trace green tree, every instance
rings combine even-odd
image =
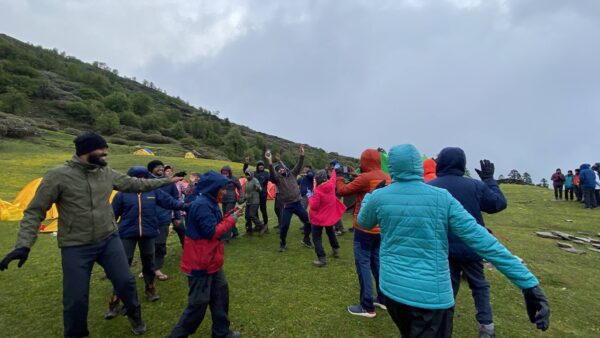
[[[120,122],[118,114],[114,112],[107,112],[102,114],[101,114],[95,122],[95,128],[102,133],[112,135],[120,130]]]
[[[92,117],[91,110],[90,112],[89,106],[80,101],[76,101],[74,102],[70,102],[66,104],[65,109],[66,113],[71,117],[79,121],[85,121],[85,122],[89,121]]]
[[[204,139],[206,144],[208,145],[217,147],[222,145],[223,143],[223,141],[221,135],[218,134],[211,130],[208,133],[206,138]]]
[[[254,144],[257,148],[263,150],[263,152],[266,148],[265,142],[264,138],[260,135],[256,135],[254,138]]]
[[[105,107],[113,111],[118,113],[126,111],[130,109],[130,102],[127,96],[123,93],[119,92],[115,92],[105,97],[103,100]]]
[[[165,114],[165,115],[168,120],[169,121],[173,123],[180,121],[182,119],[182,115],[180,111],[175,109],[169,109]]]
[[[132,105],[133,112],[141,116],[145,115],[151,112],[153,101],[151,97],[141,92],[136,92],[133,96],[131,101]]]
[[[30,108],[30,103],[28,97],[23,93],[10,88],[6,93],[0,95],[0,106],[5,112],[18,114],[26,112]]]
[[[142,130],[146,132],[159,130],[160,126],[160,121],[158,117],[153,115],[143,118],[141,122],[141,126]]]
[[[126,111],[119,113],[119,115],[120,123],[124,125],[133,127],[140,128],[141,124],[141,117],[135,114],[131,111]]]
[[[224,145],[224,149],[228,157],[232,160],[237,161],[242,160],[246,152],[248,145],[247,141],[242,135],[240,129],[237,127],[232,127],[229,131],[225,136]]]

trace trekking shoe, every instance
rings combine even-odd
[[[313,265],[315,265],[317,267],[324,267],[326,264],[326,258],[324,257],[319,257],[317,260],[313,261]]]
[[[343,235],[344,232],[338,230],[336,231],[335,232],[336,236],[340,236]]]
[[[383,310],[386,310],[387,312],[387,306],[382,303],[376,302],[372,303],[374,304],[374,306],[378,307]]]
[[[131,329],[135,336],[136,335],[141,335],[145,333],[146,331],[146,325],[144,321],[142,320],[141,315],[141,307],[138,306],[133,312],[132,314],[128,314],[128,319],[131,325]]]
[[[241,337],[241,333],[238,331],[229,331],[226,337],[227,338],[239,338]]]
[[[493,323],[489,324],[479,324],[479,338],[495,338],[495,327]]]
[[[151,302],[152,302],[156,301],[160,299],[160,295],[159,297],[156,292],[156,288],[154,284],[148,284],[150,285],[146,285],[145,292],[146,299]]]
[[[313,244],[311,243],[310,239],[306,238],[300,241],[300,243],[304,246],[308,248],[313,248]]]
[[[112,295],[110,299],[109,298],[109,303],[108,310],[105,312],[104,317],[107,320],[112,319],[118,316],[120,311],[119,307],[120,303],[119,299],[116,295]]]
[[[353,315],[365,317],[369,318],[373,318],[377,315],[374,311],[370,312],[366,311],[360,304],[355,304],[357,305],[352,305],[348,306],[348,312]]]
[[[339,248],[333,248],[333,257],[336,258],[340,258],[339,252]]]
[[[268,233],[268,227],[266,224],[262,226],[259,232],[259,235],[265,235],[263,234]]]
[[[286,250],[286,245],[284,244],[280,244],[278,251],[281,252],[285,252]]]

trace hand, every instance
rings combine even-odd
[[[535,323],[538,329],[545,331],[549,328],[550,324],[550,308],[547,299],[539,285],[532,288],[522,290],[524,297],[528,315],[531,323]]]
[[[243,216],[244,212],[244,209],[239,207],[235,207],[237,208],[234,208],[232,214],[239,218],[239,217]]]
[[[276,153],[275,155],[275,159],[277,162],[281,161],[281,157],[279,153]]]
[[[14,260],[19,260],[18,267],[22,267],[25,262],[28,258],[28,255],[30,251],[30,248],[24,247],[20,247],[15,249],[8,254],[6,256],[0,263],[0,271],[2,271],[9,268],[8,267],[9,263]]]
[[[480,161],[481,170],[480,170],[476,168],[475,170],[479,176],[482,181],[488,179],[493,179],[495,168],[493,163],[486,159]]]
[[[250,160],[250,156],[245,156],[244,160],[244,164],[249,164]]]
[[[265,159],[267,159],[269,164],[272,164],[272,156],[271,152],[267,151],[265,154]]]
[[[308,199],[309,198],[312,198],[314,194],[311,190],[308,190],[306,195]]]
[[[174,219],[172,222],[174,226],[180,226],[181,224],[181,220],[179,219]]]
[[[302,144],[300,144],[299,150],[300,156],[304,156],[305,152],[304,151],[304,145]]]
[[[181,181],[185,178],[177,176],[174,176],[171,178],[171,182],[174,183]]]
[[[176,173],[172,176],[177,177],[182,177],[182,178],[186,176],[188,174],[184,171],[181,171]]]

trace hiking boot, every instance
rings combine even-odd
[[[285,252],[286,248],[286,245],[284,244],[280,244],[278,251],[281,252]]]
[[[309,238],[305,238],[299,242],[304,246],[308,248],[313,248],[313,245]]]
[[[145,333],[146,331],[146,325],[142,319],[141,314],[141,308],[139,305],[130,315],[128,312],[128,319],[131,325],[131,329],[135,336],[136,335],[141,335]]]
[[[260,228],[259,235],[263,235],[268,232],[268,227],[266,224],[264,225]]]
[[[245,235],[247,236],[251,236],[253,234],[253,230],[251,229],[246,229]]]
[[[318,257],[318,259],[314,261],[313,260],[313,265],[315,265],[317,267],[324,267],[326,264],[326,258],[324,257]]]
[[[339,248],[333,248],[333,257],[336,258],[340,258],[339,253]]]
[[[112,295],[110,299],[109,300],[108,310],[105,312],[104,317],[106,320],[112,319],[118,316],[120,311],[119,307],[120,303],[120,299],[115,295]]]
[[[360,304],[355,304],[357,305],[352,305],[348,306],[348,312],[353,315],[365,317],[370,318],[374,318],[376,315],[375,311],[369,312],[363,308]]]
[[[145,295],[148,301],[153,302],[158,300],[161,298],[157,295],[156,290],[156,288],[154,284],[147,284],[145,290]]]
[[[229,331],[226,337],[227,338],[239,338],[241,337],[241,333],[238,331]]]
[[[479,338],[495,338],[495,327],[493,323],[489,324],[479,324]]]

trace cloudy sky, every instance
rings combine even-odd
[[[147,80],[197,106],[220,111],[220,116],[257,130],[355,157],[365,148],[410,143],[427,155],[436,155],[444,146],[459,146],[466,150],[471,171],[482,157],[496,162],[497,173],[506,175],[511,168],[530,172],[536,182],[551,175],[556,167],[572,168],[583,162],[599,162],[600,93],[600,0],[388,0],[202,1],[198,0],[138,1],[0,0],[0,31],[24,41],[60,50],[86,61],[102,61],[126,75]]]

